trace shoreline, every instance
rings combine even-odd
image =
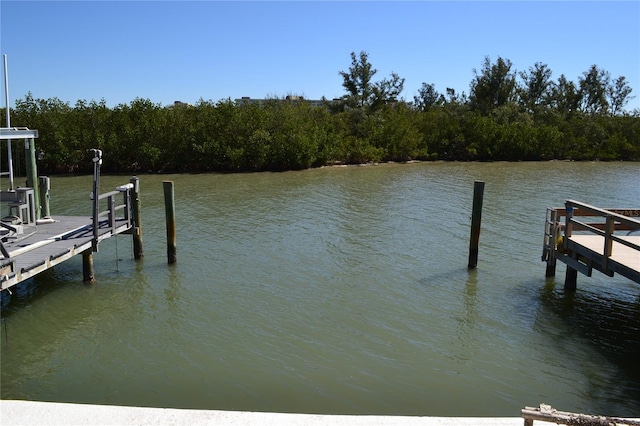
[[[588,160],[556,159],[534,160],[484,160],[436,159],[434,160],[383,161],[376,162],[354,163],[337,163],[299,169],[266,170],[213,170],[179,171],[149,170],[145,171],[141,170],[119,171],[101,171],[101,176],[131,176],[162,175],[166,176],[186,174],[217,174],[221,175],[238,174],[274,173],[299,172],[314,170],[341,168],[363,167],[393,165],[405,165],[431,163],[436,164],[457,163],[459,164],[470,163],[494,164],[499,163],[551,163],[555,162],[562,163],[639,163],[639,160],[602,160],[598,159]],[[85,172],[57,173],[48,174],[48,177],[68,177],[91,176],[91,171]]]

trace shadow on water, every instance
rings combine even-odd
[[[93,291],[102,285],[113,285],[121,273],[120,271],[102,271],[96,282],[83,282],[81,259],[74,259],[64,264],[47,270],[0,293],[0,300],[2,327],[2,340],[3,344],[11,334],[11,324],[7,325],[7,319],[15,315],[22,315],[27,308],[41,304],[46,305],[43,309],[64,303],[66,308],[73,307],[77,300],[82,298],[85,292],[81,290]],[[142,267],[142,262],[137,262],[132,264],[143,288],[145,283]],[[68,318],[82,320],[81,314],[77,319],[74,315],[84,312],[84,309],[73,309]],[[89,315],[94,314],[90,310],[85,313]],[[135,289],[130,294],[136,293]],[[69,301],[68,306],[65,301]]]
[[[476,322],[478,315],[477,297],[478,269],[457,268],[418,279],[418,284],[426,291],[432,292],[437,289],[453,294],[457,294],[456,299],[460,298],[464,308],[464,314],[457,317],[458,321],[462,324],[470,325]]]
[[[614,365],[617,370],[613,374],[614,385],[624,397],[640,407],[640,335],[640,290],[636,294],[615,292],[610,289],[578,288],[577,292],[565,292],[561,286],[552,279],[547,279],[545,286],[540,290],[541,314],[536,321],[539,327],[549,320],[541,317],[550,315],[564,327],[564,336],[579,337]],[[562,345],[561,340],[555,339],[557,344]],[[615,398],[611,394],[606,396]],[[592,391],[597,394],[597,390]]]
[[[51,293],[59,289],[72,282],[77,282],[77,277],[62,277],[53,270],[48,270],[16,285],[0,293],[1,306],[3,311],[3,315],[9,315],[14,312],[31,304],[36,302]]]
[[[51,269],[0,292],[1,325],[2,331],[1,341],[3,345],[9,346],[10,341],[11,329],[6,319],[30,306],[42,302],[46,302],[46,297],[62,289],[69,284],[77,283],[78,281],[72,277]]]

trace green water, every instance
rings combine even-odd
[[[249,174],[140,175],[145,260],[134,262],[130,236],[120,236],[103,242],[94,258],[98,283],[83,285],[81,257],[75,258],[5,296],[2,327],[1,398],[12,399],[188,408],[294,412],[455,416],[519,416],[521,408],[545,402],[561,410],[639,417],[640,411],[640,285],[620,277],[578,276],[578,291],[573,295],[563,292],[564,266],[559,264],[557,278],[545,279],[541,260],[545,207],[562,205],[567,197],[603,207],[640,207],[640,163],[584,163],[552,162],[548,163],[430,163],[318,169],[298,172]],[[52,177],[52,215],[90,215],[91,177]],[[473,180],[486,181],[478,270],[467,271]],[[178,264],[167,266],[162,180],[175,181]],[[128,181],[128,176],[102,176],[102,193]]]

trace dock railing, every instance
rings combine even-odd
[[[132,227],[132,199],[131,194],[133,187],[132,182],[124,185],[117,187],[115,191],[111,191],[98,196],[98,207],[102,205],[101,201],[106,200],[106,209],[94,213],[94,219],[93,224],[94,246],[94,251],[97,251],[97,246],[99,241],[112,235],[118,234],[120,229],[124,227],[128,230]],[[100,229],[104,230],[105,216],[106,218],[106,224],[107,234],[100,234]],[[122,197],[122,204],[117,204],[117,197]],[[117,214],[122,210],[122,214],[119,218]]]
[[[547,262],[547,276],[554,276],[556,259],[563,261],[570,267],[590,276],[593,268],[611,276],[616,272],[620,272],[637,282],[639,272],[616,269],[625,269],[624,266],[614,265],[611,260],[614,242],[622,245],[640,253],[640,244],[628,237],[632,235],[640,235],[640,209],[604,209],[573,200],[567,200],[564,208],[548,208],[545,223],[545,231],[542,260]],[[601,237],[602,245],[596,249],[588,249],[573,241],[572,237],[577,235],[589,235]]]
[[[91,198],[96,212],[90,217],[84,216],[60,216],[36,223],[39,231],[17,236],[22,232],[15,226],[6,223],[2,224],[9,232],[0,236],[0,288],[4,290],[57,265],[78,254],[82,254],[83,262],[83,281],[87,282],[95,279],[92,254],[97,251],[99,242],[119,234],[132,234],[134,246],[139,245],[136,259],[142,258],[138,177],[132,177],[130,183],[118,187],[112,191]]]

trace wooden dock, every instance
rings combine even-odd
[[[99,243],[103,240],[122,233],[133,235],[134,257],[139,260],[143,255],[140,221],[139,178],[131,177],[130,182],[104,194],[100,194],[100,167],[102,163],[102,151],[98,149],[88,149],[93,155],[93,190],[91,194],[92,217],[51,216],[49,210],[49,177],[38,175],[37,169],[35,140],[39,131],[23,127],[0,128],[0,141],[7,141],[7,159],[9,171],[0,173],[9,177],[9,191],[0,191],[0,202],[8,204],[8,214],[0,219],[0,292],[5,290],[65,261],[78,254],[83,254],[83,281],[94,281],[92,253],[97,252]],[[11,141],[25,141],[26,187],[14,188],[11,146]]]
[[[9,222],[6,217],[1,224],[0,250],[3,254],[0,258],[0,290],[5,290],[65,261],[78,254],[90,258],[91,254],[97,250],[99,242],[118,234],[128,234],[139,233],[139,228],[134,224],[133,205],[138,190],[134,191],[135,183],[129,183],[98,197],[98,206],[106,205],[103,211],[98,210],[96,226],[94,228],[94,217],[56,216],[35,222],[25,221],[18,217]],[[85,280],[88,279],[85,266]],[[122,203],[117,202],[121,197]]]
[[[565,290],[576,290],[577,272],[591,276],[594,269],[612,278],[616,273],[640,284],[640,209],[603,209],[573,200],[567,200],[564,208],[548,208],[547,213],[542,260],[547,262],[547,277],[555,274],[556,259],[568,265],[565,281]]]

